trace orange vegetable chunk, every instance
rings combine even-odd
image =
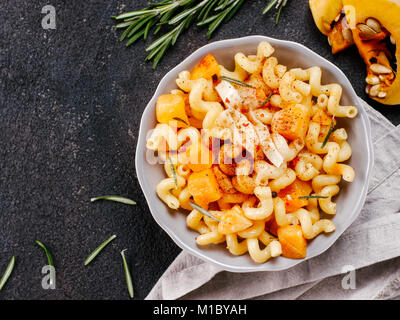
[[[207,79],[211,79],[213,75],[215,75],[219,76],[220,74],[220,67],[218,63],[212,54],[211,53],[207,55],[194,67],[194,68],[191,73],[191,78],[192,80],[196,80],[202,78]]]
[[[277,195],[285,202],[286,212],[293,212],[309,204],[307,199],[299,199],[299,197],[308,196],[311,194],[312,190],[311,183],[296,179],[293,183],[280,191]]]
[[[157,101],[156,106],[156,116],[158,122],[166,124],[170,124],[170,122],[174,122],[176,127],[188,127],[189,121],[185,109],[185,104],[184,99],[181,95],[173,94],[166,94],[160,96]]]
[[[278,239],[281,244],[282,250],[282,256],[293,259],[301,259],[306,257],[307,242],[303,235],[302,230],[300,225],[287,225],[278,229]]]
[[[187,165],[191,170],[195,172],[199,172],[208,169],[212,167],[213,159],[211,151],[199,141],[199,142],[191,145],[186,151]]]
[[[232,209],[224,211],[220,218],[221,222],[218,226],[218,232],[222,234],[230,234],[242,231],[247,229],[252,226],[253,223],[248,219],[245,216],[240,206],[236,205]]]
[[[188,180],[188,188],[189,192],[193,197],[195,202],[202,207],[206,204],[219,200],[223,196],[215,176],[211,169],[207,169],[200,172],[195,172],[191,174]]]
[[[303,140],[307,132],[310,117],[309,112],[306,107],[300,104],[290,105],[287,107],[276,113],[272,121],[271,127],[272,131],[280,134],[286,138],[290,140],[294,140],[298,138]]]

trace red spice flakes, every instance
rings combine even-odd
[[[299,160],[299,157],[296,157],[296,158],[289,162],[288,165],[290,168],[294,169],[296,166]]]
[[[261,112],[260,117],[262,117],[263,119],[264,115],[263,112],[262,114]]]
[[[242,125],[245,127],[249,126],[249,123],[246,123]]]
[[[276,94],[281,94],[279,92],[279,88],[275,88],[274,90],[273,88],[273,93]]]
[[[230,101],[227,97],[225,100],[226,103],[230,103]]]
[[[261,145],[257,145],[256,147],[256,151],[259,151],[261,147],[259,146]]]

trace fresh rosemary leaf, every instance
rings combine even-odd
[[[121,196],[109,195],[105,195],[107,196],[103,196],[92,198],[89,200],[92,202],[100,200],[107,200],[121,203],[131,205],[136,205],[136,202],[130,199]]]
[[[272,97],[274,93],[272,92],[267,98],[261,105],[261,107],[265,106],[271,98]]]
[[[229,77],[223,76],[221,76],[220,79],[223,80],[230,82],[237,85],[245,87],[248,87],[255,88],[251,85],[243,82]]]
[[[85,266],[89,264],[101,251],[103,248],[107,246],[110,242],[116,238],[116,235],[113,235],[94,250],[88,257],[84,262],[84,264]]]
[[[173,120],[179,121],[185,124],[185,125],[189,125],[186,121],[178,117],[174,117]]]
[[[133,282],[132,279],[128,265],[126,259],[124,252],[126,251],[126,249],[121,251],[121,254],[123,262],[124,269],[127,286],[129,294],[131,298],[134,298]]]
[[[127,47],[128,47],[132,44],[134,43],[144,35],[145,31],[146,30],[141,30],[140,32],[136,34],[127,41],[126,46]]]
[[[301,196],[297,198],[299,199],[324,199],[328,198],[328,196],[312,195],[308,196]]]
[[[199,206],[193,202],[189,201],[189,203],[192,207],[200,212],[205,215],[212,219],[221,223],[222,223],[222,221],[203,208]]]
[[[324,148],[329,140],[330,137],[334,129],[335,123],[335,117],[333,116],[330,126],[330,128],[327,134],[327,135],[324,140],[322,146],[322,148]]]
[[[177,176],[174,166],[170,157],[168,156],[169,161],[171,170],[172,172],[173,177],[175,185],[175,188],[178,189],[178,185]]]
[[[51,254],[45,245],[41,242],[37,240],[36,239],[36,243],[45,251],[46,256],[48,260],[48,263],[50,267],[50,278],[51,284],[54,284],[55,282],[54,265],[53,260]]]
[[[264,9],[262,13],[265,14],[269,12],[276,4],[279,1],[277,0],[271,0],[269,3]]]
[[[13,256],[10,261],[0,281],[0,292],[4,286],[11,275],[12,272],[15,265],[15,256]]]

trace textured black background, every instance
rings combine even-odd
[[[119,40],[120,32],[115,30],[111,16],[127,10],[142,8],[148,1],[73,0],[59,1],[2,0],[0,4],[1,37],[0,64],[0,273],[4,270],[11,256],[15,255],[17,260],[14,273],[0,295],[0,299],[128,299],[119,250],[126,248],[133,275],[136,298],[143,299],[180,250],[156,224],[150,214],[136,178],[134,160],[139,122],[143,110],[163,75],[192,52],[208,42],[203,30],[194,27],[181,38],[155,71],[143,61],[146,55],[142,41],[127,49]],[[275,15],[262,16],[261,11],[267,2],[248,0],[234,19],[219,29],[212,40],[225,39],[257,34],[297,41],[304,44],[339,66],[351,80],[358,94],[364,97],[364,66],[355,49],[350,49],[333,57],[326,39],[315,27],[306,0],[291,0],[283,12],[278,27],[274,23]],[[52,252],[57,272],[57,290],[43,290],[41,286],[41,269],[46,263],[45,254],[35,243],[36,238],[45,243]],[[135,207],[107,202],[89,203],[90,197],[103,194],[120,194],[135,199],[139,204]],[[43,30],[41,26],[41,8],[49,3],[56,8],[57,30]],[[109,246],[87,267],[82,266],[84,259],[100,243],[113,234],[119,235],[117,239]],[[396,107],[381,106],[368,100],[377,109],[382,112],[395,124],[400,123],[400,114]]]

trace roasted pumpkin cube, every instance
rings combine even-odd
[[[215,75],[219,76],[220,74],[220,67],[218,63],[212,54],[211,53],[207,55],[194,67],[194,68],[191,73],[191,78],[192,80],[196,80],[202,78],[206,79],[210,79]]]
[[[176,123],[175,127],[188,127],[189,121],[185,109],[185,104],[184,99],[181,95],[173,94],[166,94],[160,96],[157,101],[156,106],[156,113],[157,121],[161,123],[168,124],[171,122]]]
[[[188,188],[189,192],[193,197],[196,203],[202,206],[206,203],[210,203],[218,200],[222,197],[222,193],[219,187],[216,177],[211,169],[207,169],[200,172],[195,172],[191,174],[188,180]]]
[[[278,195],[285,203],[285,207],[287,212],[293,212],[309,204],[307,199],[299,199],[299,197],[309,196],[312,192],[312,188],[310,183],[297,179],[294,182],[279,192]]]
[[[272,131],[280,134],[286,138],[290,140],[294,140],[298,138],[304,139],[307,132],[309,123],[310,115],[308,109],[304,106],[300,104],[290,105],[275,114],[272,121],[271,127]]]
[[[191,170],[195,172],[199,172],[208,169],[212,167],[213,161],[212,152],[205,146],[199,141],[199,142],[193,144],[187,149],[186,154],[186,159],[187,165]]]
[[[245,216],[240,206],[236,205],[232,209],[224,211],[222,215],[219,216],[221,221],[218,226],[218,232],[222,234],[230,234],[239,232],[247,229],[252,226],[253,223],[247,218]]]
[[[278,234],[278,239],[281,245],[282,249],[282,256],[293,259],[301,259],[306,257],[307,242],[303,235],[301,225],[288,225],[283,227],[279,227],[277,232]]]

